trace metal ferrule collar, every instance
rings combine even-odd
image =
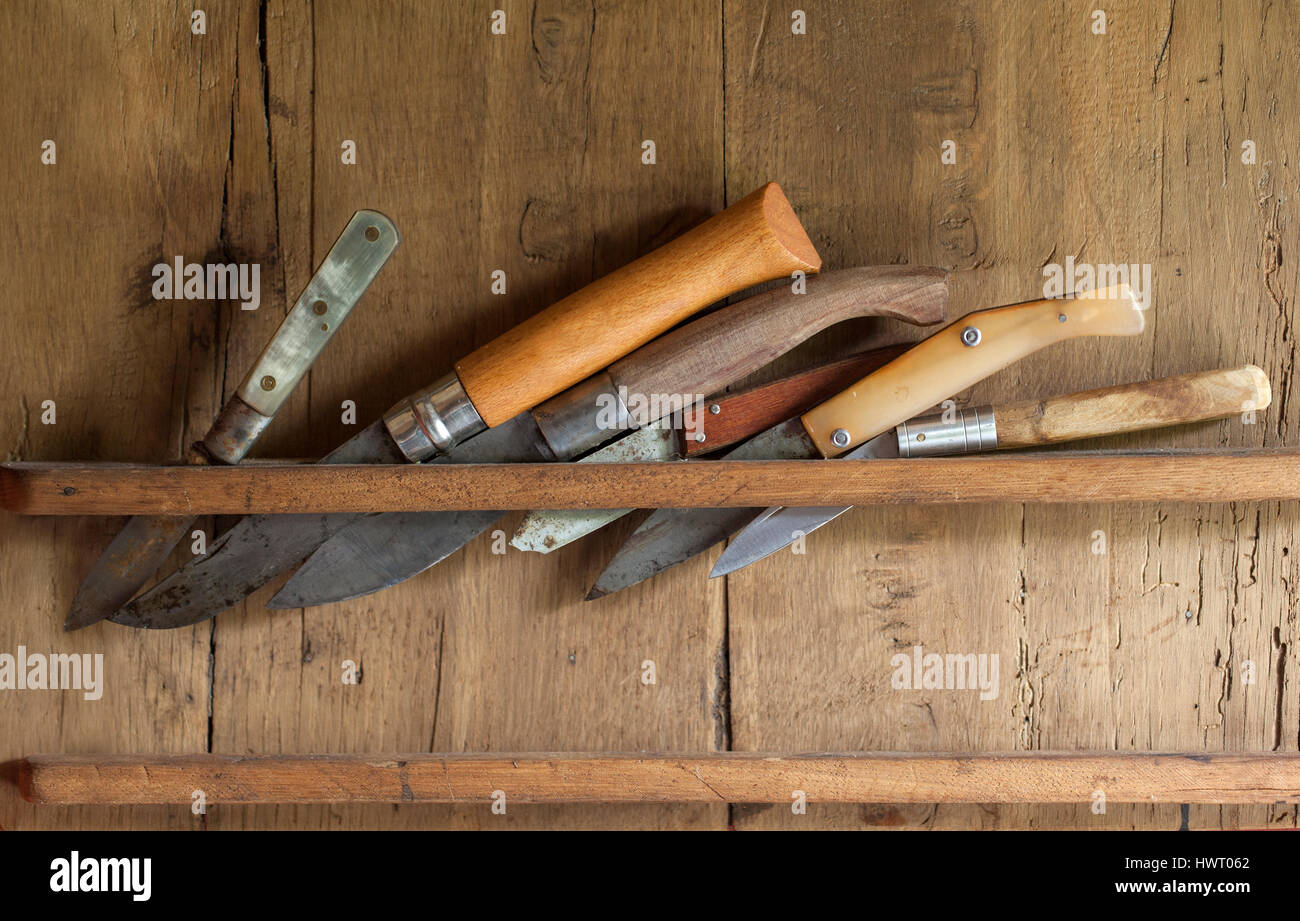
[[[568,460],[581,455],[636,425],[629,417],[628,410],[608,373],[601,371],[532,409],[534,420],[551,450],[559,460]]]
[[[236,395],[226,404],[201,444],[204,452],[213,460],[232,465],[240,462],[262,432],[272,422],[272,417],[264,416]]]
[[[995,450],[997,443],[997,432],[992,406],[980,406],[959,411],[954,419],[945,422],[943,414],[929,416],[902,423],[896,429],[900,457],[905,458],[972,453]]]
[[[468,396],[455,372],[451,372],[428,387],[400,401],[385,414],[384,422],[391,437],[409,461],[420,462],[440,454],[445,454],[458,444],[487,428]]]

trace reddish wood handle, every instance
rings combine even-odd
[[[804,411],[905,352],[911,346],[902,343],[820,365],[770,383],[708,401],[704,406],[693,408],[687,413],[683,430],[689,433],[704,433],[705,441],[686,438],[684,450],[687,457],[713,452],[740,442]]]
[[[467,356],[456,365],[457,375],[481,417],[490,426],[498,425],[602,369],[705,306],[746,287],[799,271],[817,272],[822,262],[777,183],[770,183],[675,240],[577,291]]]
[[[945,320],[948,300],[947,273],[938,268],[889,266],[846,269],[808,280],[805,293],[796,294],[784,285],[721,309],[660,338],[610,366],[609,373],[614,384],[633,394],[711,394],[755,371],[818,332],[845,319],[881,315],[920,325],[931,325]]]

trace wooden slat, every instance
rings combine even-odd
[[[664,802],[793,803],[801,790],[808,802],[865,803],[1088,803],[1100,792],[1109,803],[1300,803],[1300,754],[1016,753],[1001,754],[865,753],[783,755],[756,753],[694,754],[455,754],[243,756],[207,755],[38,755],[21,762],[18,782],[24,799],[43,804],[189,804],[195,790],[202,790],[208,805],[262,803],[487,803],[504,795],[505,803]]]
[[[296,465],[224,468],[16,463],[0,466],[0,507],[29,515],[260,514],[489,509],[655,507],[763,507],[771,505],[842,505],[1013,502],[1017,503],[1218,502],[1300,499],[1300,449],[1265,451],[1186,452],[1153,454],[1052,453],[876,461],[725,461],[694,463],[459,465]]]

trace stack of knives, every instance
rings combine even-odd
[[[993,407],[957,407],[950,398],[1028,354],[1069,338],[1140,335],[1146,313],[1126,285],[973,312],[918,343],[864,351],[736,394],[726,389],[818,332],[851,318],[886,317],[923,327],[948,319],[949,278],[942,269],[895,266],[845,269],[820,275],[821,261],[780,188],[771,182],[686,234],[563,300],[454,364],[454,370],[412,395],[319,462],[329,464],[593,462],[909,458],[1030,447],[1220,418],[1267,408],[1271,388],[1261,369],[1247,365]],[[132,519],[99,558],[75,598],[64,627],[72,631],[105,620],[141,628],[176,628],[199,623],[232,606],[281,573],[298,568],[267,606],[299,609],[363,596],[407,580],[450,556],[505,516],[499,511],[249,515],[215,539],[201,554],[140,594],[193,523],[185,518],[140,516]],[[376,211],[361,211],[353,216],[277,332],[188,462],[238,464],[401,242],[395,225]],[[712,572],[722,576],[778,551],[849,510],[837,507],[666,509],[654,511],[621,547],[586,597],[594,599],[636,584],[733,537]],[[521,551],[551,552],[634,510],[538,510],[527,514],[510,543]],[[692,314],[745,289],[781,278],[787,282],[686,322]]]

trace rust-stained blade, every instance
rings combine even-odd
[[[64,624],[64,629],[70,631],[88,626],[119,610],[159,568],[186,534],[196,518],[153,516],[136,516],[131,518],[96,561],[75,597]]]
[[[558,549],[629,513],[635,509],[599,510],[536,510],[529,513],[521,523],[510,542],[516,549],[545,553]],[[651,426],[639,429],[611,444],[582,458],[580,462],[613,463],[657,462],[681,458],[677,431],[671,428]]]
[[[353,215],[238,389],[219,414],[198,451],[205,459],[231,464],[240,462],[344,321],[400,243],[400,235],[391,221],[379,212],[362,210]],[[138,515],[131,519],[93,566],[74,599],[63,626],[70,632],[93,624],[121,609],[162,565],[196,519]]]
[[[192,561],[109,618],[118,624],[153,629],[185,627],[209,618],[235,604],[279,574],[300,563],[345,528],[356,527],[379,546],[387,542],[399,547],[418,547],[425,541],[423,559],[427,559],[429,543],[440,541],[439,548],[454,542],[453,551],[481,531],[503,513],[498,512],[452,513],[417,513],[411,516],[342,514],[320,515],[263,515],[246,517],[210,546],[208,555]],[[549,460],[536,452],[545,450],[531,415],[527,413],[474,437],[428,463],[475,463]],[[382,421],[377,421],[322,460],[323,464],[402,463],[406,461]],[[367,558],[341,558],[339,576],[359,581],[345,584],[353,590],[375,576]],[[271,607],[299,607],[304,605],[287,603],[284,589],[272,602]],[[411,519],[418,519],[418,529],[410,526]]]
[[[634,585],[701,553],[740,530],[762,512],[761,508],[659,509],[652,514],[621,547],[585,598],[592,600]],[[820,456],[796,417],[769,429],[726,454],[725,459],[752,460],[806,459]],[[687,463],[710,463],[706,459]]]
[[[353,514],[326,515],[269,515],[247,516],[210,544],[208,553],[189,562],[108,619],[120,625],[152,629],[178,628],[198,623],[235,604],[271,578],[301,561],[325,540],[361,516]],[[402,463],[404,459],[381,420],[377,421],[323,459],[321,463]]]

